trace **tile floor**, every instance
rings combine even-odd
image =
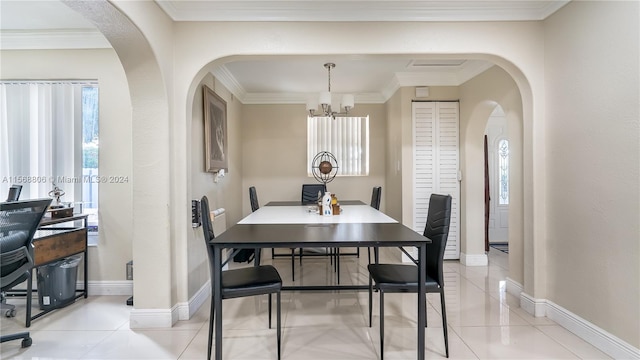
[[[455,261],[445,262],[446,292],[450,355],[450,359],[609,359],[606,355],[548,319],[532,317],[519,308],[517,299],[505,292],[504,281],[507,275],[505,254],[493,249],[490,253],[490,265],[486,267],[466,267]],[[33,339],[33,346],[21,349],[19,340],[0,344],[0,359],[199,359],[206,359],[209,303],[204,304],[191,320],[178,322],[171,329],[129,330],[129,307],[124,296],[91,296],[68,307],[49,314],[33,322],[29,330]],[[342,291],[338,292],[284,292],[282,298],[283,336],[282,359],[380,359],[377,297],[374,293],[374,321],[372,329],[367,324],[367,292]],[[276,359],[276,332],[267,326],[266,296],[251,298],[232,299],[223,301],[223,354],[225,359]],[[388,294],[385,298],[385,359],[416,359],[416,312],[415,294]],[[427,359],[444,358],[444,346],[438,294],[428,294],[428,327],[426,333]],[[334,278],[331,267],[325,258],[305,258],[301,270],[296,264],[296,283],[321,283]],[[366,280],[366,249],[363,257],[342,257],[342,282]],[[18,317],[0,319],[2,334],[24,330],[24,300],[10,299],[17,305]],[[273,261],[286,281],[291,280],[289,259],[279,258]]]

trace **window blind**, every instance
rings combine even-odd
[[[335,156],[338,163],[339,170],[336,176],[365,176],[369,174],[369,116],[364,117],[337,117],[334,119],[330,117],[308,117],[307,120],[308,137],[307,142],[307,170],[308,176],[312,176],[310,164],[315,155],[322,151],[327,151],[331,153]]]

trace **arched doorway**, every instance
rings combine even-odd
[[[157,314],[157,318],[149,321],[149,309],[168,309],[172,307],[172,256],[170,230],[165,226],[157,226],[157,224],[170,224],[169,194],[170,190],[170,150],[166,145],[169,141],[169,101],[160,66],[150,43],[132,20],[110,2],[105,0],[94,1],[62,1],[68,6],[92,22],[111,44],[121,62],[127,77],[132,107],[132,155],[133,161],[132,177],[133,219],[132,253],[136,273],[133,290],[135,301],[130,320],[130,327],[170,327],[173,322],[171,314],[163,310]],[[140,4],[121,4],[121,6],[137,6]],[[135,309],[146,309],[141,314]]]

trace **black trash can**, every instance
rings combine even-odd
[[[37,283],[39,306],[41,310],[46,310],[58,308],[74,301],[76,291],[77,273],[78,266],[83,256],[79,254],[37,268]]]

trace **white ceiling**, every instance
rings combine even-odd
[[[244,103],[303,103],[309,95],[327,89],[327,73],[323,63],[334,62],[336,67],[332,72],[332,92],[356,94],[356,103],[376,103],[385,101],[399,86],[457,86],[485,70],[492,65],[478,60],[388,55],[371,56],[322,56],[288,57],[279,56],[243,59],[227,63],[214,71],[214,75]],[[286,0],[282,1],[260,0],[247,1],[243,0],[221,1],[155,0],[174,21],[534,21],[544,19],[566,4],[568,0],[440,1],[361,0],[341,1],[309,0]],[[104,37],[86,20],[58,0],[36,1],[0,0],[0,49],[82,48],[102,48],[110,46]]]

